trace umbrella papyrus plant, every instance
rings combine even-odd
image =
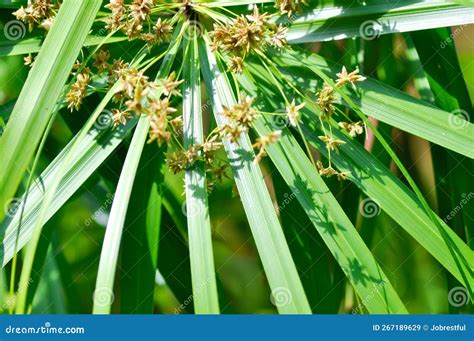
[[[184,212],[185,223],[179,231],[189,253],[193,308],[195,313],[217,314],[231,307],[220,265],[214,260],[213,221],[209,195],[230,178],[235,184],[235,194],[241,203],[270,293],[268,298],[280,313],[307,314],[318,311],[328,295],[318,292],[326,283],[335,283],[337,272],[356,299],[336,298],[337,304],[358,313],[408,313],[406,304],[397,291],[396,277],[385,272],[360,228],[370,209],[381,210],[437,261],[452,280],[473,298],[472,222],[464,217],[459,230],[437,215],[439,211],[426,197],[411,171],[393,149],[392,137],[377,127],[393,127],[429,142],[438,149],[469,162],[474,156],[474,125],[468,121],[473,106],[446,107],[444,103],[413,96],[364,74],[357,52],[363,44],[385,35],[429,29],[440,33],[444,26],[466,25],[474,21],[474,10],[464,4],[441,1],[400,1],[395,4],[375,0],[338,7],[330,1],[169,1],[148,0],[72,1],[34,0],[15,9],[0,46],[0,56],[22,55],[30,70],[19,96],[1,109],[6,126],[0,140],[0,204],[2,264],[9,269],[10,290],[17,298],[10,311],[31,312],[39,288],[27,284],[55,258],[44,252],[50,247],[48,223],[92,177],[114,195],[102,243],[93,298],[93,313],[152,312],[158,256],[167,245],[162,233],[164,213],[179,226]],[[321,241],[320,249],[331,265],[309,280],[311,265],[300,263],[306,254],[320,252],[310,247],[295,248],[287,218],[307,226],[295,234],[303,246],[305,237]],[[74,136],[44,167],[40,161],[56,121],[64,120]],[[416,42],[410,55],[418,73],[417,90],[437,92],[428,61],[420,62],[424,47]],[[319,42],[343,39],[353,49],[351,57],[339,55],[335,43],[322,50]],[[335,188],[352,188],[344,194],[363,209],[354,216],[335,192]],[[441,48],[454,50],[453,39],[439,42]],[[279,188],[290,190],[282,202],[277,193]],[[105,170],[114,163],[116,177]],[[226,210],[226,202],[222,202],[216,210]],[[117,276],[117,269],[123,270],[128,276]],[[340,61],[333,63],[325,51]],[[15,23],[20,37],[10,28]],[[176,195],[173,184],[183,192]]]

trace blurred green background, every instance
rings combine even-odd
[[[47,226],[52,242],[41,280],[30,285],[39,285],[33,313],[90,313],[101,247],[111,202],[107,186],[97,177],[92,177],[54,217]],[[272,313],[277,311],[269,299],[270,293],[240,201],[234,194],[234,183],[228,180],[216,187],[210,196],[210,202],[216,267],[218,274],[223,313]],[[449,309],[447,302],[446,273],[432,257],[383,212],[368,221],[364,221],[353,212],[354,206],[342,204],[350,217],[357,221],[357,226],[410,312],[415,313],[448,313]],[[162,224],[159,263],[156,281],[155,308],[157,313],[191,313],[192,307],[189,262],[183,231],[185,227],[185,214],[181,211],[166,213]],[[355,48],[364,50],[363,72],[416,96],[405,54],[406,48],[402,35],[389,35],[361,45],[359,40],[350,40],[316,44],[310,48],[346,65],[358,64],[348,57]],[[427,142],[400,132],[392,132],[397,150],[409,169],[413,166],[415,177],[433,206],[436,206],[436,197],[432,195],[433,185],[432,165],[429,158],[419,159],[428,146]],[[4,125],[4,119],[10,105],[18,95],[27,76],[28,66],[23,66],[23,56],[0,58],[0,130]],[[349,313],[359,304],[327,249],[321,247],[321,255],[333,270],[336,286],[324,289],[323,296],[327,297],[315,311],[323,313]],[[474,25],[463,28],[455,38],[461,65],[471,97],[474,101],[474,51],[473,47]],[[64,112],[54,125],[43,154],[40,169],[44,168],[70,140],[72,134],[64,120],[69,115],[88,115],[86,111]],[[170,195],[166,200],[183,202],[182,178],[167,173],[166,180]],[[8,284],[3,271],[1,294],[3,312],[8,312]],[[288,195],[285,188],[273,189],[270,175],[272,170],[265,162],[263,166],[273,195]],[[341,193],[351,188],[345,183],[329,182],[334,193]],[[314,266],[303,270],[318,273],[318,263],[315,259]],[[288,233],[289,244],[299,243]],[[0,18],[4,22],[10,17],[4,12]],[[121,275],[126,277],[126,271],[119,265]],[[340,301],[328,299],[334,296],[343,297]],[[119,173],[120,169],[109,168],[108,171]],[[314,241],[318,246],[320,242],[316,236]],[[126,233],[123,238],[134,238]],[[168,207],[177,207],[168,202]],[[116,304],[122,298],[116,297]],[[174,292],[168,288],[172,284]]]

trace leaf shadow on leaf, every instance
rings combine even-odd
[[[337,15],[322,19],[317,19],[317,17],[324,9],[324,5],[320,1],[312,2],[311,7],[304,12],[290,17],[280,16],[276,22],[280,24],[289,25],[291,32],[292,26],[298,27],[300,24],[304,24],[305,35],[319,35],[330,39],[334,39],[335,29],[341,26],[341,21],[345,27],[356,27],[358,32],[349,36],[358,36],[362,28],[367,29],[370,39],[377,38],[383,32],[388,30],[393,31],[397,31],[397,21],[391,22],[388,17],[382,22],[379,20],[386,14],[398,8],[422,2],[422,0],[408,0],[389,2],[384,2],[382,6],[378,3],[360,5],[359,2],[350,2],[350,6],[346,0],[334,0],[333,7],[341,10]],[[366,23],[373,26],[370,28],[363,28]],[[373,27],[375,24],[381,27]],[[328,37],[328,32],[332,33]]]

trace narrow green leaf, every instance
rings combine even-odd
[[[277,202],[279,214],[285,235],[287,241],[310,305],[314,314],[337,314],[344,297],[346,284],[345,275],[340,267],[332,265],[336,262],[320,235],[314,232],[314,227],[300,203],[295,199],[295,195],[280,174],[275,166],[271,164],[270,172]],[[321,273],[328,273],[322,277]]]
[[[224,144],[245,211],[272,291],[273,300],[280,313],[298,313],[309,314],[311,311],[291,255],[260,170],[254,163],[254,155],[248,135],[244,133],[236,144],[225,139]],[[228,123],[221,114],[224,106],[232,107],[236,102],[226,76],[221,70],[214,56],[204,41],[199,40],[199,50],[202,70],[207,89],[213,108],[216,121],[219,127]]]
[[[453,0],[451,1],[462,5],[469,6],[474,6],[474,0]]]
[[[155,144],[146,145],[142,153],[138,170],[134,180],[133,189],[127,211],[124,234],[122,242],[122,251],[121,264],[122,274],[120,282],[121,292],[121,314],[153,314],[155,279],[156,274],[161,218],[162,214],[163,170],[165,156],[163,147],[159,147]]]
[[[100,259],[98,274],[94,294],[94,299],[93,314],[109,314],[114,297],[113,289],[115,274],[123,229],[125,221],[126,213],[129,202],[134,180],[140,159],[148,133],[150,125],[149,121],[147,117],[142,117],[139,121],[129,148],[119,181],[111,210],[109,222],[108,222]],[[164,78],[169,72],[172,65],[181,41],[182,26],[180,26],[177,30],[158,74],[156,78]],[[161,96],[161,90],[154,95],[158,97]]]
[[[130,145],[124,165],[122,170],[112,206],[109,220],[107,226],[101,253],[99,267],[94,294],[94,299],[93,314],[109,314],[114,297],[113,290],[114,281],[122,234],[125,221],[126,213],[135,177],[143,148],[148,134],[149,122],[146,117],[142,117],[139,122]]]
[[[390,216],[462,283],[469,287],[473,286],[473,276],[471,270],[474,266],[474,252],[438,217],[438,224],[432,221],[430,216],[420,204],[415,194],[410,190],[383,165],[357,142],[340,132],[336,122],[332,122],[334,137],[347,143],[340,147],[340,153],[331,153],[331,159],[340,171],[351,173],[349,180],[353,182]],[[303,129],[306,137],[320,152],[326,155],[327,151],[325,144],[317,137],[322,134],[316,119],[318,110],[309,97],[305,97],[306,107]],[[281,96],[270,88],[271,81],[267,81],[265,96],[278,100]],[[253,74],[264,75],[264,71],[260,69],[255,69]],[[259,84],[265,84],[264,79],[258,78]]]
[[[419,203],[415,195],[383,165],[375,158],[354,142],[340,132],[334,132],[335,137],[347,142],[340,150],[340,154],[331,155],[332,160],[339,170],[345,172],[352,172],[348,179],[353,182],[372,199],[382,209],[390,216],[462,283],[469,287],[473,287],[474,283],[472,272],[474,265],[474,252],[438,217],[440,227],[431,220],[431,218]],[[305,131],[308,139],[324,154],[324,146],[313,132],[315,128],[310,124],[311,128]]]
[[[363,300],[369,296],[373,297],[370,301],[366,300],[365,308],[371,313],[378,314],[386,313],[398,314],[407,312],[402,302],[380,267],[339,204],[295,139],[287,129],[283,129],[283,133],[280,139],[274,144],[269,145],[266,150],[271,159],[301,205],[358,294]],[[255,127],[260,136],[268,135],[277,124],[263,115],[260,119],[256,120]],[[257,95],[250,86],[256,82],[250,82],[246,79],[241,78],[244,88],[255,96]]]
[[[41,280],[38,285],[37,294],[34,299],[32,305],[32,314],[65,314],[66,312],[65,294],[63,289],[63,285],[61,281],[59,265],[56,261],[53,248],[48,244],[49,247],[46,254],[46,258],[41,272]]]
[[[469,111],[471,111],[472,105],[463,77],[453,77],[452,75],[462,75],[454,42],[450,37],[452,33],[450,29],[436,29],[438,30],[425,31],[423,36],[416,34],[405,37],[408,49],[407,53],[410,58],[410,67],[417,70],[418,74],[414,82],[422,98],[435,103],[440,107],[462,117],[461,124],[470,120]],[[474,170],[474,160],[462,156],[434,145],[432,150],[436,185],[436,192],[438,199],[438,212],[460,237],[467,241],[468,245],[472,247],[474,243],[474,214],[474,205],[469,202],[472,192],[467,193],[465,189],[472,188],[472,178],[466,177],[466,170]],[[459,286],[458,281],[448,275],[448,290]],[[460,307],[449,305],[450,313],[458,313],[467,307]],[[461,207],[461,212],[456,211]]]
[[[186,209],[192,277],[194,310],[198,314],[219,314],[219,307],[214,266],[212,243],[205,170],[203,164],[198,164],[186,170],[185,176]],[[204,143],[204,137],[202,121],[200,68],[196,34],[194,33],[186,45],[184,72],[183,116],[184,148],[189,149],[195,145]]]
[[[45,221],[50,219],[91,175],[112,153],[135,125],[137,120],[132,120],[124,127],[112,130],[102,124],[110,120],[109,114],[104,111],[97,122],[97,129],[91,130],[80,143],[70,158],[74,161],[62,177],[57,192],[52,201],[45,217]],[[30,188],[22,218],[19,210],[4,219],[0,226],[0,232],[3,236],[2,245],[0,249],[0,257],[3,267],[10,261],[16,251],[20,250],[28,241],[31,237],[34,226],[38,218],[39,211],[45,194],[45,189],[50,187],[58,177],[61,166],[66,156],[70,152],[78,137],[77,135],[50,164]],[[25,194],[17,203],[17,207],[22,207],[25,203]],[[15,242],[21,221],[21,227],[18,238],[18,249],[15,250]]]
[[[15,207],[24,207],[22,216],[20,210],[11,212],[0,224],[0,231],[3,235],[3,246],[0,250],[0,257],[3,266],[9,262],[15,253],[21,249],[30,239],[33,233],[34,227],[40,216],[42,203],[45,199],[46,189],[53,187],[58,188],[58,193],[51,198],[48,210],[41,215],[45,223],[56,212],[113,152],[136,124],[137,119],[131,119],[126,125],[113,130],[110,129],[111,119],[111,112],[104,108],[113,95],[112,89],[94,112],[92,122],[88,122],[81,130],[44,171],[31,187],[28,193],[28,199],[25,204],[25,195],[15,202]],[[167,52],[157,78],[164,78],[170,71],[177,49],[173,49]],[[70,161],[74,160],[65,169],[64,164]],[[141,62],[141,57],[136,59],[136,63]],[[17,250],[15,247],[18,235]],[[182,29],[177,28],[177,33]]]
[[[187,313],[185,312],[194,313],[192,301],[193,296],[190,264],[188,243],[180,227],[176,226],[175,219],[176,216],[184,217],[182,210],[182,204],[175,203],[174,198],[170,198],[171,191],[167,191],[164,196],[164,207],[166,202],[175,204],[170,205],[175,209],[170,210],[168,205],[163,212],[163,222],[161,227],[162,231],[159,243],[159,247],[158,268],[170,288],[180,304],[175,311],[176,314]]]
[[[380,1],[352,3],[348,6],[335,6],[331,4],[315,5],[313,10],[306,11],[299,15],[288,18],[282,17],[278,21],[285,24],[289,24],[288,41],[292,44],[344,39],[352,37],[360,37],[367,40],[373,40],[383,34],[399,32],[407,32],[434,28],[468,24],[474,21],[474,9],[464,7],[441,0],[423,0],[414,2],[410,0],[403,0],[394,2]]]
[[[18,40],[0,40],[0,57],[20,55],[30,54],[37,53],[41,49],[43,42],[42,36],[33,36]],[[87,47],[96,46],[100,44],[109,44],[123,41],[127,39],[126,37],[105,37],[92,35],[86,36],[83,46]]]
[[[372,79],[368,79],[358,85],[360,96],[346,89],[344,93],[367,115],[398,128],[474,159],[474,124],[467,122],[463,124],[453,124],[454,117],[449,113],[408,95],[398,90]],[[305,68],[312,70],[321,70],[333,78],[340,69],[335,67],[330,67],[324,59],[314,54],[295,51],[280,53],[272,51],[270,53],[275,61],[292,67],[280,68],[281,72],[304,86],[305,91],[316,93],[318,87],[301,76],[305,75]],[[345,100],[341,102],[348,107]]]
[[[0,142],[0,153],[4,165],[0,170],[0,206],[4,207],[15,194],[25,171],[43,134],[58,99],[69,74],[101,4],[100,0],[83,1],[65,0],[60,9],[51,30],[48,34],[42,48],[20,94]],[[0,220],[2,220],[5,214],[4,210],[0,210]]]
[[[337,201],[307,158],[304,152],[287,130],[278,142],[268,147],[267,152],[302,206],[350,281],[358,294],[363,299],[371,295],[373,299],[367,302],[365,306],[371,314],[396,314],[407,313],[406,309],[384,273],[363,241]],[[271,123],[256,122],[256,128],[260,135],[266,135],[271,132]]]
[[[456,49],[449,29],[438,29],[425,32],[422,36],[418,33],[411,35],[415,44],[413,66],[421,73],[415,83],[416,87],[421,88],[420,93],[444,110],[451,112],[453,116],[452,125],[465,124],[474,120],[469,114],[473,110],[467,86],[462,76],[462,71],[458,61]],[[458,234],[464,235],[469,245],[474,246],[474,205],[464,205],[461,213],[451,218],[451,211],[468,197],[467,189],[472,188],[473,182],[472,178],[465,177],[466,170],[474,170],[474,160],[453,153],[437,147],[433,152],[437,182],[440,211],[440,215],[453,226]]]
[[[50,186],[45,191],[44,199],[39,206],[39,210],[37,218],[33,223],[31,239],[26,250],[19,285],[26,289],[19,292],[16,310],[17,314],[25,313],[27,306],[28,288],[27,283],[30,279],[35,257],[46,218],[48,214],[48,209],[54,197],[62,178],[71,162],[71,157],[77,149],[82,141],[94,124],[96,120],[103,111],[116,92],[118,83],[117,82],[102,100],[84,126],[71,148],[65,156],[63,161],[60,166],[58,172],[58,177],[53,179]],[[14,247],[14,252],[18,252],[16,241]],[[20,213],[20,222],[21,220],[21,211]]]

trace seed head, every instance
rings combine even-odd
[[[264,51],[269,44],[278,47],[283,47],[286,43],[286,28],[269,23],[268,20],[271,16],[266,13],[260,14],[258,8],[255,5],[253,14],[249,15],[242,15],[236,18],[233,22],[222,24],[214,23],[214,30],[211,34],[213,41],[211,47],[215,50],[219,48],[233,57],[239,57],[242,59],[235,59],[231,61],[230,70],[241,71],[243,65],[242,62],[248,54],[254,51]]]
[[[356,137],[358,135],[362,134],[364,131],[363,125],[362,121],[359,121],[355,123],[339,122],[338,125],[344,130],[352,137]]]
[[[110,52],[106,50],[102,49],[95,54],[95,58],[94,65],[98,70],[99,74],[100,73],[109,69],[110,65],[108,63],[109,57],[110,59]]]
[[[321,92],[318,93],[317,105],[318,105],[322,112],[321,117],[323,119],[327,119],[331,117],[331,116],[334,112],[335,108],[333,104],[335,100],[334,95],[334,90],[330,85],[326,84]]]
[[[90,82],[90,71],[88,68],[84,68],[77,76],[77,80],[71,87],[71,88],[66,95],[66,100],[68,103],[68,109],[72,110],[78,110],[81,104],[83,99],[86,95],[87,88]]]
[[[234,122],[239,126],[245,129],[249,127],[255,118],[257,112],[252,108],[253,100],[250,96],[242,96],[239,102],[231,108],[224,107],[224,111],[222,114],[227,117]]]
[[[359,72],[358,68],[350,73],[348,73],[344,65],[340,74],[339,72],[337,75],[338,78],[336,82],[336,86],[342,86],[348,83],[350,83],[355,89],[355,83],[365,81],[366,79],[367,78],[358,74]]]
[[[230,59],[229,71],[232,72],[239,74],[240,74],[243,72],[244,64],[244,59],[238,56],[235,56]]]
[[[176,81],[176,72],[173,71],[169,76],[168,78],[159,80],[157,84],[163,88],[163,95],[168,96],[181,96],[181,93],[178,88],[184,81],[185,80],[182,80]]]
[[[112,116],[113,126],[116,127],[120,125],[124,125],[128,122],[126,121],[132,117],[131,113],[125,110],[113,109],[112,112]]]
[[[290,17],[291,17],[294,12],[300,12],[303,7],[303,6],[307,6],[308,4],[306,0],[276,0],[276,6],[279,10],[281,14],[283,14],[287,13],[289,18]]]
[[[294,98],[292,102],[289,106],[286,107],[286,113],[290,123],[293,127],[297,127],[300,116],[300,112],[299,112],[305,105],[305,103],[300,104],[296,105]]]
[[[345,144],[345,142],[341,140],[337,139],[332,136],[319,136],[319,139],[323,141],[326,145],[327,149],[331,151],[337,151],[338,147],[343,144]]]
[[[149,137],[148,143],[151,143],[155,141],[160,145],[164,143],[168,143],[171,139],[171,133],[167,129],[167,118],[163,116],[158,116],[154,115],[149,117],[150,122]]]
[[[35,59],[32,55],[33,54],[28,54],[28,56],[24,57],[24,65],[26,65],[30,67],[32,67],[34,62],[34,58]]]
[[[33,0],[25,9],[22,5],[17,11],[13,12],[17,19],[22,21],[28,24],[30,31],[33,29],[34,25],[45,28],[45,29],[49,29],[50,25],[45,24],[43,27],[42,24],[44,21],[49,20],[52,24],[53,18],[53,6],[50,0]]]
[[[279,130],[277,131],[271,132],[270,134],[262,136],[259,138],[257,138],[256,142],[253,146],[254,148],[259,149],[259,151],[255,158],[255,162],[260,162],[262,158],[266,156],[267,155],[265,149],[268,145],[277,142],[281,135],[281,131]]]

